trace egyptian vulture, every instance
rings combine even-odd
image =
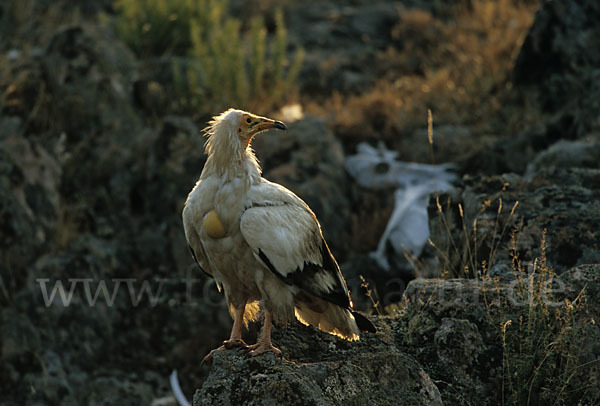
[[[348,289],[339,267],[322,235],[320,225],[314,214],[305,202],[288,189],[261,177],[261,168],[250,146],[253,136],[268,129],[286,130],[284,123],[235,109],[231,109],[212,119],[204,131],[207,138],[205,149],[208,157],[200,177],[187,199],[183,212],[183,221],[186,238],[193,256],[202,270],[214,278],[219,288],[223,290],[234,321],[230,338],[205,357],[209,363],[215,350],[242,347],[253,355],[272,352],[279,356],[281,351],[273,346],[271,339],[271,323],[286,325],[296,318],[302,322],[350,340],[358,340],[360,331],[375,332],[375,327],[367,318],[354,311]],[[242,325],[258,318],[259,302],[264,316],[263,328],[256,344],[249,346],[242,339]]]

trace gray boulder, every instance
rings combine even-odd
[[[574,266],[589,263],[600,263],[600,241],[597,237],[597,231],[600,227],[600,196],[598,190],[599,169],[555,166],[547,162],[548,166],[533,170],[527,178],[512,174],[487,177],[464,177],[465,186],[456,197],[452,197],[450,206],[446,206],[448,196],[442,194],[439,199],[444,208],[444,222],[436,206],[435,198],[430,201],[430,227],[433,241],[439,249],[438,254],[442,267],[456,276],[465,276],[463,270],[466,264],[471,270],[481,268],[481,261],[486,260],[488,270],[498,271],[497,265],[511,266],[510,252],[516,247],[519,258],[525,265],[539,256],[542,234],[546,229],[546,257],[549,265],[559,274]],[[466,233],[463,229],[463,220],[457,205],[462,204]],[[472,227],[476,220],[478,226]]]
[[[533,92],[537,100],[547,112],[565,112],[573,117],[578,133],[582,134],[591,129],[597,129],[600,125],[600,120],[597,113],[600,108],[600,35],[600,27],[597,23],[600,19],[600,3],[595,0],[583,0],[575,2],[567,0],[545,0],[541,4],[533,25],[524,42],[514,68],[514,82],[526,92]]]
[[[411,356],[401,352],[393,345],[389,330],[376,335],[364,335],[360,342],[350,343],[305,326],[296,326],[277,331],[273,341],[282,348],[284,360],[275,359],[271,354],[254,358],[237,351],[223,351],[216,355],[209,375],[202,387],[194,396],[194,405],[330,405],[358,404],[363,405],[396,405],[401,398],[404,405],[442,405],[441,396],[436,386],[418,362]]]

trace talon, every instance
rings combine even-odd
[[[258,349],[259,344],[257,342],[256,344],[250,345],[247,346],[246,351],[247,352],[249,352],[255,350],[257,347]]]
[[[225,340],[223,343],[223,347],[226,349],[239,348],[244,349],[248,347],[248,346],[243,340],[239,339],[240,340],[237,339],[233,340]]]
[[[203,358],[202,363],[203,363],[210,366],[212,364],[214,353],[218,351],[224,350],[226,348],[223,346],[221,346],[211,351]]]
[[[248,353],[253,357],[266,353],[270,352],[274,354],[274,356],[281,359],[282,355],[281,350],[280,350],[272,345],[266,345],[256,344],[252,350],[248,352]]]

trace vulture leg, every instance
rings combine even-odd
[[[250,351],[250,355],[255,356],[262,354],[266,352],[272,352],[276,357],[281,357],[281,351],[277,348],[273,346],[271,339],[272,313],[266,310],[265,318],[262,331],[260,336],[256,344],[249,347]]]
[[[245,303],[242,306],[235,308],[234,321],[230,337],[230,339],[223,342],[223,345],[213,350],[207,355],[204,357],[203,362],[210,365],[212,362],[213,357],[216,352],[226,349],[239,348],[247,349],[248,345],[242,340],[242,331],[243,317],[245,309]]]
[[[247,345],[242,339],[242,331],[243,317],[245,309],[245,302],[243,305],[235,309],[234,321],[230,337],[230,339],[224,341],[223,346],[228,349],[239,347],[247,347]]]

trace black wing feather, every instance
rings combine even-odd
[[[194,260],[198,266],[201,271],[205,274],[212,278],[213,276],[209,273],[204,270],[200,264],[193,249],[189,243],[188,246],[188,247]]]
[[[302,270],[299,267],[294,271],[285,276],[275,268],[265,253],[259,249],[258,256],[263,262],[273,273],[287,284],[297,286],[322,299],[347,309],[351,309],[351,303],[347,288],[344,280],[341,276],[341,272],[324,239],[321,239],[322,243],[320,249],[323,266],[309,262],[304,262]],[[314,276],[319,273],[323,273],[328,274],[342,283],[336,285],[334,290],[328,290],[313,282]]]
[[[352,310],[351,312],[355,319],[357,326],[361,331],[366,332],[376,333],[377,331],[376,327],[373,324],[368,318],[358,312]]]

